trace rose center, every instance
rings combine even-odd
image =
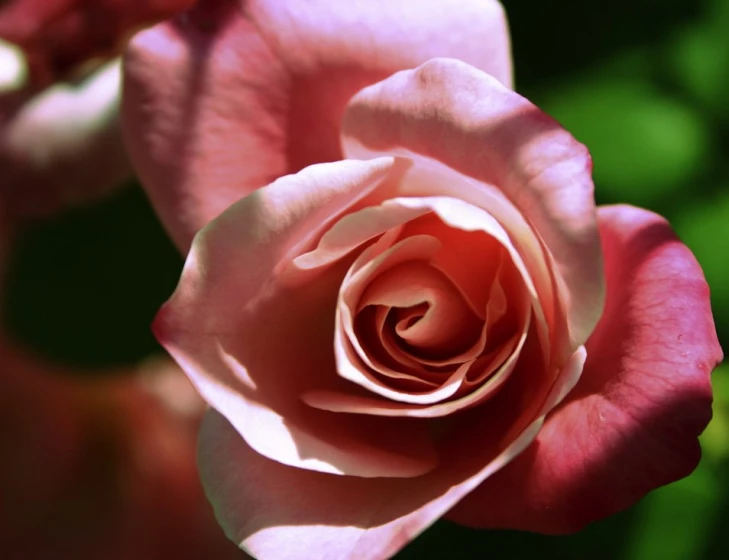
[[[524,340],[530,317],[529,296],[502,235],[472,228],[465,213],[458,216],[460,227],[455,227],[432,212],[387,231],[359,254],[348,271],[339,294],[335,347],[338,372],[340,376],[390,400],[427,406],[441,403],[445,408],[465,406],[467,402],[485,399],[496,392],[509,376]]]

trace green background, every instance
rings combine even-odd
[[[650,208],[666,216],[699,259],[710,284],[716,322],[723,348],[729,347],[729,35],[729,0],[680,1],[636,0],[594,1],[556,0],[551,2],[506,0],[512,32],[517,89],[557,119],[592,150],[598,203],[626,202]],[[147,327],[160,303],[170,296],[183,262],[164,235],[138,186],[98,204],[25,229],[11,254],[5,315],[14,336],[53,359],[94,370],[94,366],[131,363],[160,350]],[[715,397],[714,419],[702,438],[705,458],[692,476],[654,492],[628,511],[594,524],[574,536],[551,537],[509,531],[475,531],[441,521],[406,548],[397,558],[520,558],[660,560],[723,559],[729,546],[729,367],[725,364],[714,373]]]

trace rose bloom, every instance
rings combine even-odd
[[[628,507],[650,490],[691,473],[701,456],[697,438],[711,417],[710,373],[721,357],[709,305],[708,288],[697,262],[662,217],[630,206],[594,207],[590,154],[570,134],[510,88],[507,34],[502,9],[494,2],[306,2],[290,13],[283,3],[202,4],[197,11],[136,36],[127,55],[123,117],[130,152],[153,203],[178,246],[185,251],[198,228],[177,289],[158,315],[153,330],[211,407],[202,425],[198,460],[204,487],[228,536],[257,558],[387,558],[441,516],[472,526],[564,533]]]

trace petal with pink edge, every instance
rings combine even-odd
[[[580,530],[585,524],[625,509],[653,489],[688,475],[699,462],[700,448],[697,439],[711,417],[710,372],[722,358],[710,309],[708,288],[700,268],[690,251],[679,241],[664,218],[644,210],[627,206],[600,207],[599,219],[607,276],[607,305],[603,317],[587,343],[588,357],[581,380],[563,404],[549,415],[535,442],[516,460],[477,489],[449,513],[449,518],[463,524],[481,527],[500,527],[558,534]]]
[[[442,402],[452,397],[462,388],[473,359],[464,361],[463,365],[448,373],[443,372],[442,383],[426,391],[403,390],[377,375],[377,371],[396,378],[380,366],[365,348],[366,336],[358,336],[355,317],[362,306],[379,286],[383,290],[383,278],[391,279],[384,291],[391,295],[395,295],[394,280],[401,283],[403,277],[417,269],[422,276],[418,279],[412,278],[398,291],[400,299],[407,296],[410,302],[406,307],[411,307],[425,295],[434,273],[444,287],[445,276],[430,264],[441,244],[436,237],[423,234],[407,236],[393,246],[385,235],[357,256],[342,283],[336,318],[335,347],[337,370],[341,376],[370,391],[388,399],[416,405],[411,407],[393,407],[386,401],[381,408],[385,414],[416,416],[441,416],[483,400],[500,386],[513,369],[528,330],[530,314],[534,313],[536,330],[542,340],[544,353],[549,355],[549,345],[545,331],[547,327],[532,279],[506,233],[500,225],[488,212],[459,200],[445,197],[390,199],[380,209],[401,215],[403,207],[415,210],[419,216],[424,208],[439,219],[443,229],[459,230],[465,235],[459,240],[470,248],[472,259],[463,263],[481,260],[488,261],[493,255],[493,246],[481,243],[487,238],[496,242],[507,253],[519,276],[515,281],[527,297],[531,296],[530,306],[512,302],[514,326],[523,330],[514,334],[520,342],[512,347],[512,355],[502,364],[494,378],[469,394],[431,410],[424,410],[423,406]],[[458,309],[469,330],[478,338],[478,328],[473,324],[481,322],[457,290],[451,289],[452,298],[443,313],[453,314]],[[325,405],[320,391],[315,402],[308,393],[304,395],[305,401],[330,410],[344,410],[343,403],[362,405],[361,398],[351,399],[345,393],[339,404],[332,401],[330,392]],[[468,333],[460,332],[456,325],[451,324],[448,336],[456,334],[460,340],[468,340]],[[438,309],[434,298],[428,313],[436,313]],[[515,288],[515,300],[524,300]],[[445,318],[440,318],[439,328],[446,324]],[[428,320],[420,320],[418,325],[428,324]],[[498,268],[498,259],[491,265]],[[453,300],[463,305],[457,307]],[[348,217],[356,218],[356,212]]]
[[[206,415],[200,438],[199,457],[201,476],[208,498],[213,504],[217,518],[229,538],[255,557],[271,560],[309,560],[313,554],[322,559],[359,558],[383,559],[389,558],[440,517],[481,480],[500,468],[530,443],[541,423],[536,421],[505,451],[490,461],[479,465],[476,461],[483,458],[482,453],[475,453],[461,464],[421,477],[400,479],[384,478],[341,477],[291,467],[271,461],[251,449],[226,420],[213,410]]]

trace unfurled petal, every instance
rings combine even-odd
[[[722,358],[709,306],[708,287],[693,255],[676,237],[665,220],[645,210],[625,206],[601,207],[599,217],[607,280],[607,301],[605,313],[587,344],[588,359],[580,382],[562,405],[551,413],[534,443],[508,467],[484,483],[449,514],[450,519],[472,526],[509,528],[551,533],[574,532],[588,523],[628,507],[652,489],[688,475],[698,463],[700,450],[697,438],[711,417],[710,372]]]
[[[398,479],[338,476],[294,468],[269,460],[249,447],[227,420],[215,411],[207,412],[200,437],[199,464],[204,488],[228,537],[256,557],[271,560],[308,560],[314,551],[322,558],[366,558],[375,560],[388,559],[486,479],[512,461],[533,439],[541,426],[544,414],[561,401],[577,380],[586,354],[582,347],[570,359],[556,382],[542,383],[536,379],[530,388],[539,398],[521,410],[517,406],[520,391],[518,384],[511,387],[497,407],[490,412],[475,408],[462,418],[462,429],[441,441],[440,453],[450,459],[424,476]],[[493,430],[493,419],[500,419],[501,430]],[[530,374],[529,368],[524,368],[521,373]],[[480,445],[472,445],[477,437]]]
[[[203,424],[199,450],[201,475],[206,492],[228,537],[256,557],[271,560],[309,560],[314,552],[320,558],[364,558],[379,560],[389,558],[431,524],[482,480],[507,463],[531,441],[539,427],[539,422],[532,423],[506,450],[494,453],[494,445],[484,445],[469,452],[462,448],[458,460],[449,462],[449,467],[420,477],[403,479],[338,476],[290,467],[270,460],[251,449],[228,422],[216,412],[210,410]]]

